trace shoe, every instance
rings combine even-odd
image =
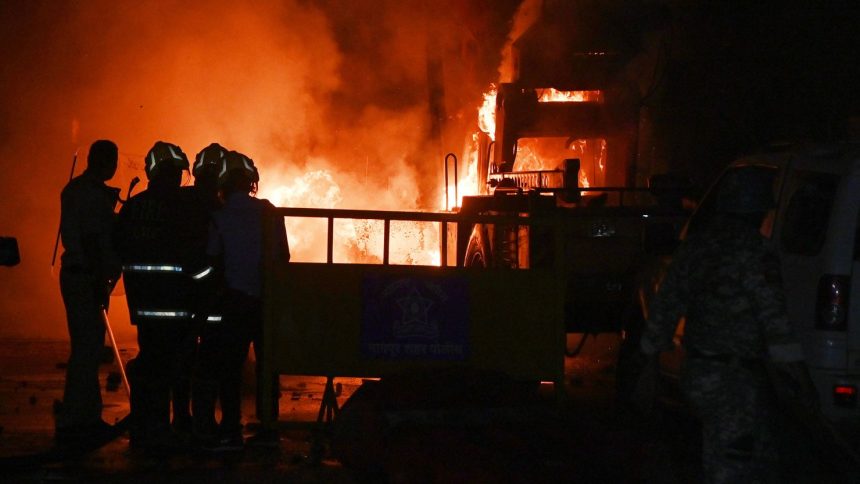
[[[247,445],[251,447],[272,448],[277,448],[280,444],[280,437],[277,430],[267,429],[263,429],[247,439]]]
[[[76,448],[82,450],[98,448],[115,439],[120,433],[115,427],[99,419],[96,423],[78,426],[62,427],[56,429],[54,439],[56,445],[61,447]]]
[[[204,444],[203,449],[210,452],[223,452],[238,451],[244,449],[244,439],[241,433],[235,431],[234,433],[222,434],[218,437]]]
[[[192,433],[193,425],[192,417],[188,415],[175,416],[172,423],[173,430],[178,433],[188,434]]]
[[[135,449],[138,449],[149,452],[164,453],[173,453],[181,451],[187,447],[187,443],[182,439],[167,426],[157,426],[152,428],[148,428],[144,430],[139,429],[130,433],[130,446]]]

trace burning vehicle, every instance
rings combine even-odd
[[[687,214],[680,207],[684,187],[682,178],[650,173],[640,158],[641,146],[646,145],[640,107],[642,99],[638,81],[627,69],[637,54],[636,47],[620,42],[616,24],[609,19],[593,20],[589,28],[571,31],[555,16],[545,16],[513,43],[512,82],[505,82],[487,92],[481,114],[481,131],[476,138],[477,195],[463,196],[459,214],[512,215],[527,218],[551,218],[561,220],[563,248],[554,246],[553,229],[489,223],[459,226],[457,259],[466,267],[497,268],[531,268],[548,266],[562,249],[565,268],[565,324],[568,332],[594,333],[620,331],[628,321],[642,318],[635,295],[638,275],[648,260],[669,253]]]

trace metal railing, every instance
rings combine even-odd
[[[395,211],[373,210],[276,207],[270,211],[272,216],[326,219],[326,263],[332,264],[334,253],[334,219],[369,220],[381,220],[383,224],[383,250],[382,265],[390,265],[391,221],[418,222],[431,222],[440,223],[440,258],[442,267],[448,267],[448,224],[466,224],[470,226],[477,223],[519,225],[554,225],[558,223],[557,217],[514,215],[466,215],[450,212]]]

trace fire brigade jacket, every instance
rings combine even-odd
[[[107,186],[99,179],[87,171],[69,182],[63,190],[61,196],[61,219],[60,228],[64,250],[61,259],[64,270],[88,273],[105,280],[119,277],[119,259],[111,239],[115,217],[114,209],[118,199],[119,190]]]
[[[190,321],[194,314],[197,281],[212,271],[206,266],[205,246],[208,230],[208,211],[193,191],[184,188],[151,186],[147,190],[135,196],[125,203],[119,214],[116,240],[122,262],[127,300],[132,324],[178,321]]]

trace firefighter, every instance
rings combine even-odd
[[[191,375],[193,395],[192,403],[193,425],[193,433],[198,441],[207,442],[212,441],[217,425],[214,412],[218,393],[217,380],[207,376],[207,372],[199,369],[202,358],[198,357],[199,351],[198,339],[208,338],[207,334],[217,330],[221,319],[220,307],[217,303],[217,290],[220,285],[216,279],[212,265],[208,265],[194,277],[196,298],[195,315],[195,330],[192,340],[186,342],[183,361],[190,363],[190,373],[182,372]],[[210,215],[221,206],[218,187],[218,173],[223,157],[229,151],[217,143],[211,143],[197,154],[192,169],[194,180],[193,192],[198,202],[204,206]],[[197,242],[194,249],[197,254],[206,254],[208,227]],[[178,405],[174,399],[174,409]]]
[[[183,437],[190,438],[194,431],[191,396],[192,380],[198,349],[198,341],[201,332],[205,327],[207,318],[213,320],[218,318],[206,313],[207,296],[211,294],[213,280],[211,267],[207,265],[202,267],[191,267],[193,284],[193,304],[190,308],[194,319],[191,329],[185,334],[179,350],[177,371],[171,386],[173,416],[172,425],[173,430]],[[218,196],[217,175],[220,162],[227,150],[217,143],[211,143],[197,154],[191,169],[194,180],[194,187],[182,187],[189,192],[189,197],[193,203],[210,213],[220,207],[221,202]],[[189,252],[195,254],[205,254],[207,240],[208,221],[206,225],[198,224],[191,234]],[[208,394],[204,390],[201,400],[205,400]],[[200,412],[205,416],[207,412]]]
[[[90,147],[85,171],[66,185],[61,194],[61,234],[64,251],[61,258],[60,287],[66,313],[71,345],[71,353],[68,361],[63,398],[57,417],[55,438],[58,444],[74,445],[97,441],[112,435],[114,429],[101,419],[102,405],[98,373],[98,368],[104,346],[105,328],[101,313],[102,308],[107,308],[110,292],[120,273],[120,263],[112,239],[113,225],[115,221],[114,209],[118,200],[119,190],[106,186],[105,182],[113,177],[117,168],[117,146],[110,140],[97,140]]]
[[[261,377],[260,362],[262,355],[262,308],[261,295],[262,229],[264,211],[274,206],[267,200],[253,197],[260,177],[252,160],[241,153],[230,151],[222,159],[218,177],[218,182],[225,205],[213,214],[207,253],[223,275],[224,286],[220,298],[223,318],[215,331],[205,332],[201,344],[200,381],[217,381],[222,417],[216,436],[206,447],[215,450],[241,449],[244,444],[241,419],[241,385],[242,369],[248,355],[249,345],[253,342],[257,365],[257,388]],[[289,249],[285,227],[282,220],[274,229],[279,241],[281,262],[289,262]],[[277,445],[277,434],[263,432],[251,438],[255,443]],[[259,418],[261,405],[258,391],[257,412]],[[272,406],[277,413],[277,399]]]
[[[192,171],[194,178],[194,187],[200,197],[211,211],[218,209],[221,205],[221,201],[218,194],[218,171],[220,168],[220,163],[227,151],[224,147],[217,143],[211,143],[200,151],[196,156]]]
[[[774,439],[768,424],[768,371],[773,369],[791,379],[798,399],[816,407],[817,396],[803,360],[802,347],[788,320],[777,253],[759,231],[767,214],[774,206],[771,179],[753,168],[743,168],[724,176],[717,198],[717,216],[707,225],[690,234],[677,252],[653,301],[640,346],[644,358],[654,362],[658,352],[671,349],[676,326],[683,315],[686,319],[683,345],[687,356],[682,367],[681,390],[702,423],[704,481],[709,483],[766,482],[776,478],[777,462]]]
[[[126,202],[119,214],[117,242],[122,261],[127,300],[132,324],[137,326],[139,353],[128,369],[132,392],[132,425],[130,430],[132,445],[144,448],[159,448],[177,444],[176,434],[172,431],[170,418],[171,394],[180,373],[182,343],[187,341],[193,329],[194,278],[199,276],[204,261],[198,250],[200,234],[207,231],[208,213],[190,192],[181,188],[183,175],[189,168],[189,162],[182,150],[174,144],[158,141],[149,151],[145,160],[145,171],[149,183],[148,188]],[[175,407],[174,412],[179,419],[188,417],[188,401],[178,400],[185,408]]]

